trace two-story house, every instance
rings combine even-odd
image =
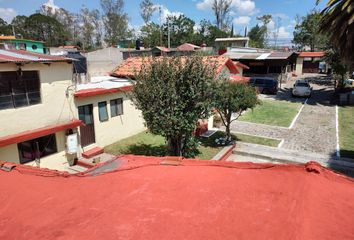
[[[73,94],[69,92],[73,87],[72,83],[73,71],[72,59],[47,55],[39,54],[18,50],[0,50],[0,159],[16,163],[38,165],[42,167],[54,168],[59,170],[64,169],[68,162],[77,157],[74,150],[72,155],[67,153],[66,148],[67,136],[72,135],[78,132],[78,127],[81,125],[81,121],[77,119],[77,111],[74,106],[73,101]],[[75,139],[73,145],[75,149]]]

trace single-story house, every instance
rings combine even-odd
[[[80,126],[80,141],[84,151],[97,147],[103,147],[122,139],[141,132],[145,130],[144,121],[139,110],[137,110],[128,95],[134,85],[127,79],[108,76],[92,77],[90,83],[77,85],[74,95],[75,99],[75,105],[78,111],[78,117],[84,124]]]
[[[290,78],[292,73],[295,68],[295,65],[298,54],[294,52],[285,52],[269,50],[265,49],[249,48],[231,48],[224,54],[221,56],[229,57],[234,61],[238,61],[248,66],[250,69],[244,69],[244,76],[271,76],[276,78],[279,80],[285,81]]]
[[[296,62],[296,73],[297,75],[301,75],[305,73],[318,73],[321,71],[320,67],[320,63],[322,60],[325,54],[324,52],[300,52]]]

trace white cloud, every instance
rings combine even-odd
[[[55,13],[56,10],[60,9],[60,7],[56,5],[55,6],[54,0],[47,0],[49,1],[45,3],[41,6],[45,8],[50,8],[52,11],[52,13]]]
[[[11,23],[12,19],[17,15],[17,13],[14,9],[10,8],[0,8],[0,17],[4,20],[9,23]]]
[[[243,16],[249,16],[255,14],[257,11],[255,2],[252,0],[232,0],[231,6],[232,12],[236,11],[237,13],[242,15]],[[196,5],[199,10],[208,10],[212,9],[213,1],[214,0],[202,0],[201,2],[197,2],[197,4]]]
[[[247,16],[242,16],[235,18],[233,21],[234,24],[237,25],[248,25],[251,19],[251,17]]]
[[[163,22],[165,22],[168,16],[175,16],[177,17],[184,14],[180,12],[171,12],[168,8],[163,5],[156,5],[154,6],[156,10],[155,9],[155,13],[159,14],[161,8],[161,19],[159,19]]]
[[[286,28],[282,26],[282,27],[279,28],[278,38],[281,39],[287,38],[291,38],[292,36],[292,34],[286,30]]]

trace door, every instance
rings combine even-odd
[[[93,110],[93,106],[91,103],[90,105],[86,105],[78,107],[79,115],[79,119],[85,124],[81,126],[80,127],[80,132],[81,146],[84,147],[89,145],[93,143],[95,143],[95,132],[94,127]]]

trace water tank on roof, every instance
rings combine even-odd
[[[86,74],[87,72],[87,60],[85,56],[81,55],[82,54],[78,51],[71,51],[66,54],[66,57],[78,60],[73,62],[74,68],[74,73],[83,74],[83,73]]]

